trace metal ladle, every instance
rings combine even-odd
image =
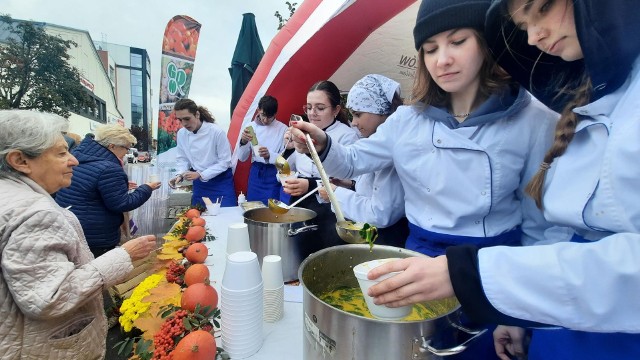
[[[340,206],[336,198],[327,175],[323,167],[311,138],[309,134],[305,134],[306,143],[313,160],[320,174],[321,179],[330,201],[333,206],[337,221],[336,226],[336,230],[341,239],[349,243],[365,243],[367,240],[360,235],[359,231],[364,224],[362,223],[355,223],[345,219]]]
[[[287,161],[283,156],[284,152],[286,151],[289,144],[291,140],[292,136],[290,136],[286,143],[282,152],[277,156],[274,164],[280,174],[285,175],[289,175],[291,171],[289,165]],[[302,117],[293,113],[290,118],[290,125],[292,121],[303,121]],[[289,125],[289,130],[291,128]]]
[[[302,201],[319,190],[319,187],[316,187],[315,189],[309,192],[296,201],[290,205],[288,205],[278,200],[274,199],[268,199],[268,206],[271,211],[277,214],[283,214],[287,213],[290,209],[294,207]]]

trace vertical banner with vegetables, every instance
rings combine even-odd
[[[181,125],[172,112],[173,106],[177,100],[188,96],[193,70],[201,24],[187,16],[179,15],[172,18],[165,29],[162,49],[161,70],[161,81],[159,93],[158,142],[158,154],[164,153],[176,146],[176,134]],[[163,162],[163,156],[159,156],[159,161]]]

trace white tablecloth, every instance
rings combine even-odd
[[[261,350],[247,359],[256,360],[287,359],[292,360],[302,359],[303,323],[303,310],[302,303],[286,301],[289,297],[286,293],[293,293],[295,297],[300,294],[301,288],[285,286],[284,318],[274,323],[263,323],[263,344]],[[217,240],[205,242],[209,250],[209,257],[205,263],[210,271],[210,279],[212,284],[220,294],[220,286],[225,267],[226,255],[227,231],[230,224],[244,222],[241,207],[222,208],[220,214],[213,216],[208,216],[206,212],[203,214],[208,232],[214,235]],[[217,346],[223,346],[220,342]]]

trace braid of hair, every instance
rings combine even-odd
[[[572,140],[575,134],[575,130],[577,125],[580,120],[577,115],[573,110],[577,107],[588,104],[591,91],[591,82],[589,78],[585,76],[580,85],[574,92],[574,98],[565,107],[556,126],[554,143],[545,155],[539,170],[532,178],[524,191],[534,199],[538,208],[543,209],[542,197],[543,193],[543,188],[546,172],[556,158],[564,154],[569,144]]]

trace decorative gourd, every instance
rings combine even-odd
[[[194,312],[197,305],[200,305],[200,308],[209,307],[212,309],[216,308],[218,303],[218,295],[216,290],[210,285],[202,283],[197,283],[187,287],[182,295],[181,302],[181,307],[186,310]]]
[[[206,265],[200,264],[193,264],[188,267],[185,273],[184,278],[184,283],[188,286],[198,283],[206,283],[209,279],[210,273]]]
[[[199,218],[201,214],[201,212],[200,211],[194,208],[190,209],[185,213],[185,215],[188,219]]]
[[[196,242],[201,240],[205,237],[206,233],[206,231],[204,227],[200,226],[190,226],[185,235],[185,239],[189,241],[190,242]]]
[[[217,352],[216,342],[214,336],[209,332],[202,330],[197,330],[188,334],[180,340],[171,354],[174,360],[208,360],[215,359]]]
[[[201,243],[196,242],[190,245],[185,251],[184,255],[187,260],[193,264],[201,264],[205,262],[208,255],[208,250],[207,246]]]
[[[205,219],[201,217],[194,217],[196,218],[192,218],[191,222],[191,226],[202,226],[204,227],[206,223]]]

